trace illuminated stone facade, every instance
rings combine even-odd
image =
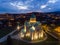
[[[31,41],[38,40],[42,38],[44,38],[44,34],[43,30],[41,26],[41,23],[37,21],[36,20],[36,16],[35,15],[31,15],[30,21],[27,22],[27,20],[24,24],[24,28],[22,29],[21,30],[20,34],[21,38],[26,38],[26,37],[30,39]]]

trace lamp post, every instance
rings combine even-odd
[[[19,24],[17,27],[18,31],[20,28]]]
[[[20,24],[21,23],[17,22],[17,30],[21,29],[20,28]]]

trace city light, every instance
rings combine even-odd
[[[19,24],[17,27],[17,30],[21,29],[20,28]]]
[[[38,39],[38,35],[39,34],[35,33],[34,38],[34,40]]]
[[[24,36],[24,34],[22,33],[20,33],[20,37],[23,38]]]
[[[34,26],[30,27],[34,30],[35,30],[35,27]]]
[[[58,32],[60,32],[60,27],[56,27],[54,30]]]
[[[26,34],[27,37],[30,37],[30,33],[28,31]]]
[[[43,38],[43,32],[42,30],[40,37]]]

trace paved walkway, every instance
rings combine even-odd
[[[0,43],[1,43],[7,40],[7,37],[10,35],[14,35],[12,34],[18,31],[16,30],[15,30],[10,33],[6,35],[0,39]],[[20,28],[20,30],[22,26],[23,27],[22,25]]]
[[[12,35],[11,38],[14,39],[21,40],[28,43],[35,43],[45,41],[47,39],[47,35],[44,31],[46,37],[42,40],[32,41],[23,40],[20,36],[20,33],[16,34],[17,35]]]
[[[10,33],[6,35],[0,39],[0,43],[4,42],[5,41],[6,41],[8,36],[13,34],[13,33],[17,31],[18,30],[15,30]]]
[[[56,39],[58,39],[56,36],[51,33],[47,31],[46,33],[47,33],[52,36]]]

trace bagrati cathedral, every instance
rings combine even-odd
[[[26,37],[31,39],[33,42],[33,40],[37,40],[44,37],[43,28],[42,30],[41,23],[38,21],[36,21],[36,16],[33,14],[32,14],[29,21],[25,21],[24,26],[23,30],[22,28],[20,34],[21,38],[22,38]]]

